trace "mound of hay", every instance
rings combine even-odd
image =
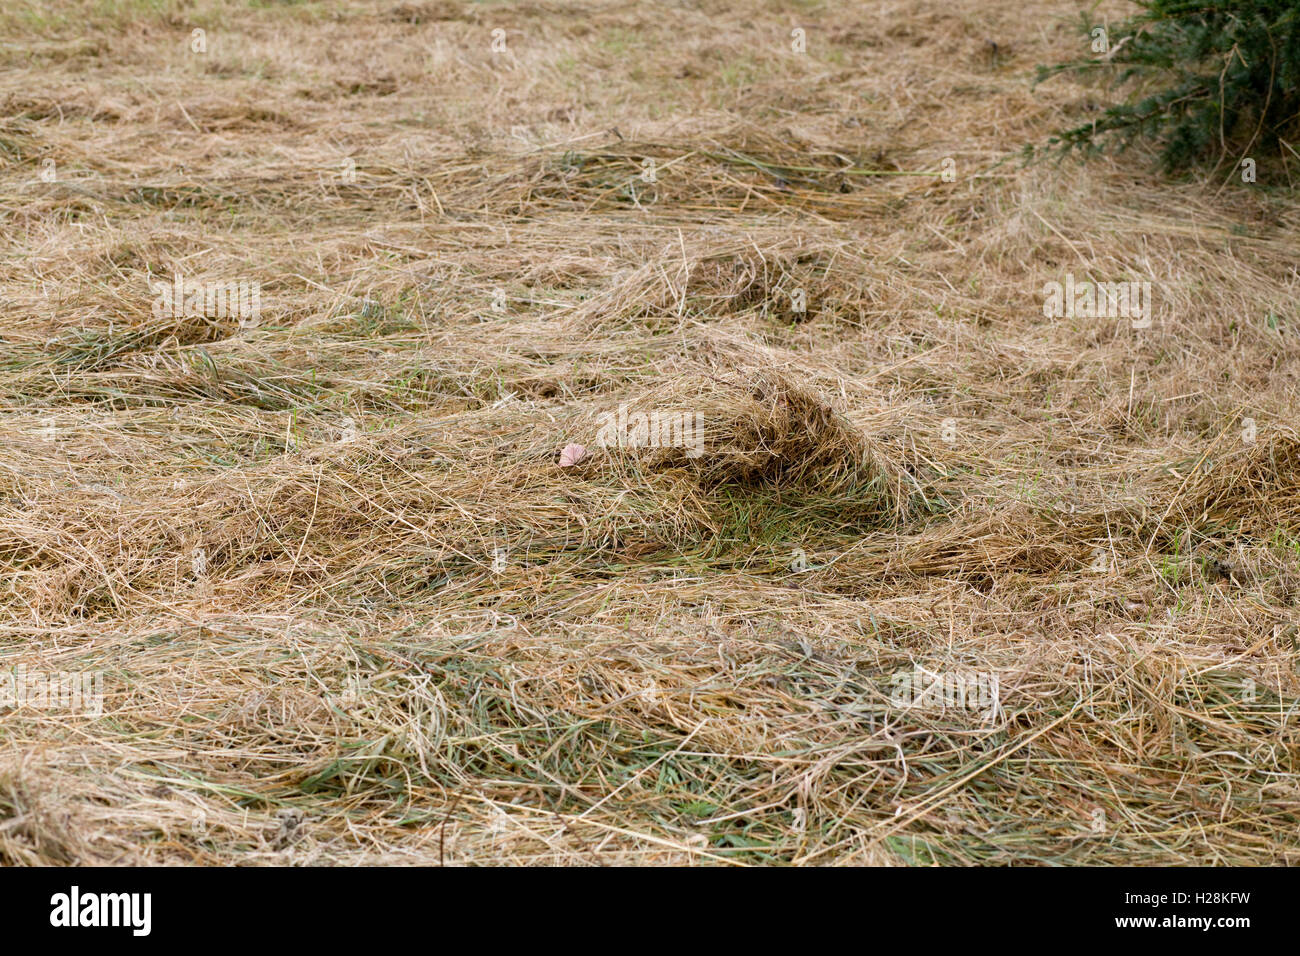
[[[706,490],[723,485],[760,486],[873,503],[883,514],[898,509],[900,475],[869,440],[811,386],[800,384],[784,370],[756,365],[691,368],[650,390],[589,416],[578,428],[592,454],[585,463],[589,472],[601,469],[610,458],[648,473],[686,472]]]
[[[1300,437],[1288,429],[1271,428],[1256,441],[1245,442],[1233,426],[1225,430],[1201,455],[1165,468],[1151,497],[1160,510],[1151,517],[1158,520],[1147,532],[1156,541],[1167,541],[1182,527],[1207,529],[1234,527],[1238,533],[1267,537],[1280,527],[1293,528],[1300,526]]]

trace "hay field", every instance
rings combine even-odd
[[[1141,151],[1080,164],[1022,164],[1018,151],[1096,110],[1109,94],[1065,75],[1033,88],[1033,68],[1080,54],[1079,4],[1059,0],[483,2],[464,0],[7,0],[0,14],[0,662],[7,673],[99,675],[99,713],[26,703],[0,710],[0,861],[9,864],[984,864],[1300,864],[1300,444],[1296,372],[1300,355],[1300,160],[1261,165],[1258,183],[1242,184],[1230,166],[1167,180]],[[1151,322],[1044,315],[1044,286],[1065,279],[1150,282]],[[698,426],[684,443],[598,442],[616,415]],[[254,315],[209,294],[243,282],[261,290]],[[178,277],[208,296],[161,302]]]

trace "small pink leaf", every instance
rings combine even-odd
[[[571,467],[577,464],[587,456],[587,449],[583,446],[579,444],[570,444],[565,446],[561,452],[559,463],[561,467]]]

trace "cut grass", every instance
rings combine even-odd
[[[475,4],[444,0],[272,4],[56,1],[0,11],[0,549],[0,670],[102,672],[106,699],[100,716],[19,707],[0,721],[0,862],[15,863],[1172,865],[1300,862],[1300,440],[1296,433],[1295,246],[1300,206],[1278,183],[1232,192],[1156,179],[1141,157],[1049,169],[1005,161],[1080,110],[1084,91],[1061,78],[1030,92],[1028,70],[1074,42],[1068,3],[797,4],[809,52],[792,53],[790,5]],[[1041,290],[1064,275],[1152,280],[1157,322],[1043,318]],[[261,319],[155,317],[149,279],[260,282]],[[619,409],[702,414],[699,456],[682,447],[597,447],[601,416]],[[997,715],[897,701],[896,680],[914,670],[998,678]],[[206,59],[188,52],[193,27],[210,31]],[[590,454],[562,469],[559,450],[577,442]],[[491,53],[495,27],[507,30],[509,53]]]

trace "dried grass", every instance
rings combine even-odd
[[[1097,93],[1059,78],[1030,92],[1029,71],[1078,42],[1063,3],[721,4],[342,2],[281,6],[57,0],[0,11],[0,666],[105,674],[102,716],[20,707],[0,722],[0,861],[7,863],[1223,864],[1299,862],[1300,440],[1295,429],[1299,207],[1287,189],[1160,181],[1137,155],[1080,167],[1021,167],[1006,157],[1085,111]],[[1065,274],[1153,281],[1157,324],[1042,317],[1041,287]],[[178,273],[196,281],[259,280],[263,319],[154,316],[148,281]],[[894,677],[921,667],[998,677],[998,715],[891,703]],[[596,447],[602,416],[617,410],[700,414],[702,448]],[[557,459],[569,442],[591,451],[571,469]],[[193,27],[209,30],[209,54],[188,52]],[[807,29],[808,55],[790,52],[793,27]],[[493,28],[507,30],[508,53],[490,52]]]

